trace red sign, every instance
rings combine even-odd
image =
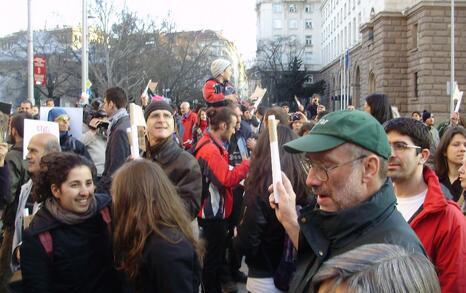
[[[36,85],[40,85],[45,86],[46,84],[46,61],[45,57],[35,56],[34,57],[33,61],[34,69],[33,67],[34,82]]]

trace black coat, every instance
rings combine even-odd
[[[200,274],[201,270],[197,255],[192,245],[178,230],[167,228],[163,228],[161,232],[175,243],[170,242],[158,235],[152,234],[148,239],[144,248],[137,280],[132,284],[136,292],[146,293],[153,292],[182,293],[199,292],[200,281],[201,277]]]
[[[414,232],[396,208],[396,198],[393,191],[392,182],[387,179],[380,189],[365,202],[351,208],[338,212],[327,212],[311,207],[302,210],[298,220],[300,227],[300,232],[297,270],[291,285],[289,292],[311,292],[308,288],[313,277],[323,262],[333,257],[365,244],[380,243],[396,244],[410,251],[426,254],[420,241]]]
[[[277,268],[283,253],[284,238],[285,232],[283,227],[276,218],[274,210],[270,207],[268,199],[269,194],[260,196],[246,192],[244,197],[240,220],[237,229],[237,234],[233,243],[235,251],[245,255],[248,268],[248,276],[255,278],[268,278],[272,277]]]
[[[84,157],[90,161],[91,162],[93,162],[91,157],[87,150],[86,146],[80,141],[70,135],[66,134],[67,135],[60,136],[60,143],[61,151],[64,152],[72,152],[79,155]]]
[[[97,187],[97,192],[105,193],[110,194],[111,181],[112,179],[111,177],[116,170],[124,164],[131,153],[127,130],[130,126],[129,115],[118,120],[115,125],[112,126],[111,133],[108,139],[106,148],[105,153],[105,161],[104,170],[101,178]]]
[[[46,208],[42,207],[37,213],[23,235],[23,242],[21,248],[21,264],[23,283],[23,292],[39,293],[44,292],[64,292],[68,293],[75,292],[120,292],[121,288],[114,268],[111,241],[107,226],[99,212],[82,223],[74,225],[67,225],[60,222],[51,215]],[[48,255],[39,239],[39,233],[49,230],[53,243],[52,256]],[[96,194],[98,211],[111,204],[111,198],[106,195]]]
[[[156,146],[151,148],[150,151],[143,155],[144,156],[151,159],[159,164],[175,187],[179,196],[180,196],[184,203],[191,218],[192,219],[196,218],[199,211],[202,192],[202,176],[199,164],[198,162],[191,154],[184,150],[170,137],[167,140]]]

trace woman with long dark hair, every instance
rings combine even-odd
[[[274,211],[269,204],[269,193],[268,188],[272,183],[270,144],[268,131],[262,131],[254,151],[249,174],[245,186],[245,193],[241,216],[239,223],[237,236],[234,241],[234,246],[237,251],[245,255],[249,270],[248,272],[247,289],[251,292],[281,292],[274,284],[273,277],[277,270],[284,250],[285,230],[277,219]],[[279,151],[282,170],[290,180],[296,193],[298,205],[305,205],[308,201],[307,197],[308,191],[305,183],[307,176],[307,171],[305,167],[303,154],[294,154],[286,152],[282,148],[284,144],[299,137],[290,128],[283,125],[277,125]]]
[[[202,137],[204,133],[208,126],[207,113],[207,108],[203,107],[198,110],[197,115],[197,120],[193,128],[193,146]]]
[[[79,155],[67,152],[61,153],[56,152],[46,155],[41,159],[39,172],[33,180],[33,195],[36,201],[43,204],[40,210],[36,213],[29,226],[24,233],[23,242],[20,249],[23,286],[23,292],[120,292],[120,286],[114,269],[111,239],[111,224],[109,208],[112,199],[108,196],[103,194],[94,194],[94,186],[91,171],[91,163]]]
[[[466,129],[460,126],[456,126],[448,129],[442,137],[437,147],[434,157],[435,172],[439,178],[440,183],[447,188],[452,196],[454,201],[458,201],[462,192],[461,183],[459,179],[459,173],[458,171],[462,164],[463,157],[466,150]]]
[[[114,199],[113,211],[115,224],[114,233],[114,247],[117,269],[125,273],[129,281],[130,286],[137,292],[198,292],[200,283],[200,260],[202,256],[201,246],[195,238],[190,225],[190,217],[180,197],[176,194],[176,190],[162,169],[155,163],[148,160],[135,160],[124,165],[116,172],[112,185],[112,195]]]
[[[364,111],[370,114],[375,118],[382,124],[385,122],[394,118],[391,106],[389,100],[388,96],[384,94],[375,93],[366,97],[365,100]]]

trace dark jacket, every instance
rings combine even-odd
[[[274,210],[270,208],[268,198],[269,194],[261,196],[246,192],[244,197],[240,220],[237,229],[237,234],[233,243],[235,251],[245,255],[248,268],[248,276],[254,278],[267,278],[272,277],[278,266],[283,250],[285,230],[276,217]]]
[[[151,159],[160,165],[175,187],[179,195],[182,199],[192,219],[196,217],[200,209],[200,204],[202,192],[202,174],[198,162],[192,155],[185,151],[170,137],[169,139],[153,148],[147,153],[144,156]]]
[[[425,200],[419,211],[410,219],[409,223],[420,239],[424,246],[428,256],[436,268],[438,274],[442,292],[466,292],[466,281],[465,277],[466,269],[466,221],[458,205],[454,202],[445,198],[441,190],[440,184],[434,171],[424,166],[423,174],[424,180],[428,187]]]
[[[106,148],[105,153],[105,164],[103,173],[101,178],[97,187],[97,192],[105,193],[110,194],[111,181],[111,177],[116,170],[123,165],[131,153],[129,141],[127,132],[127,128],[130,128],[130,123],[129,116],[126,116],[117,121],[113,127],[112,125],[111,133],[108,139]]]
[[[4,225],[9,228],[14,226],[14,222],[19,195],[21,190],[21,186],[29,180],[29,176],[27,170],[27,161],[23,159],[23,149],[21,145],[16,145],[11,149],[10,149],[6,155],[5,159],[5,163],[8,164],[9,177],[10,181],[10,190],[5,194],[0,194],[0,208],[6,208],[3,216]]]
[[[447,172],[446,176],[442,177],[439,176],[438,179],[441,184],[442,191],[445,195],[447,199],[451,199],[456,202],[460,199],[463,190],[461,186],[461,182],[458,177],[453,183],[451,183]],[[445,188],[448,190],[448,194],[445,194],[444,190]],[[449,195],[453,196],[450,198],[447,196]]]
[[[6,195],[9,191],[10,193],[10,180],[9,176],[10,176],[7,162],[5,162],[3,167],[0,167],[0,194],[2,195]],[[2,208],[3,210],[2,204],[0,203],[0,211]],[[0,201],[1,202],[1,198],[0,197]]]
[[[152,292],[184,292],[199,292],[201,270],[197,255],[191,243],[178,230],[167,228],[162,228],[162,233],[175,243],[170,242],[158,235],[153,233],[148,239],[145,245],[140,265],[139,273],[137,278],[133,285],[135,292],[147,293]]]
[[[77,139],[68,134],[64,134],[66,135],[60,135],[60,143],[61,151],[64,152],[72,152],[79,155],[83,156],[91,162],[93,162],[91,157],[87,150],[86,146],[83,143]]]
[[[49,292],[120,292],[120,285],[114,269],[111,241],[107,225],[103,220],[99,211],[105,207],[111,205],[111,197],[101,194],[95,194],[98,210],[94,216],[81,223],[73,225],[67,225],[60,222],[51,215],[46,208],[42,207],[36,214],[23,235],[23,243],[20,249],[23,286],[23,292]],[[39,239],[39,233],[49,230],[53,243],[52,256],[48,255]]]
[[[302,210],[298,220],[300,229],[297,270],[291,285],[289,292],[309,292],[310,281],[324,261],[365,244],[378,243],[386,243],[399,245],[410,251],[414,251],[425,254],[423,247],[416,235],[396,208],[396,198],[393,191],[392,183],[388,178],[380,189],[365,202],[354,207],[340,212],[325,212],[313,207],[309,207]]]

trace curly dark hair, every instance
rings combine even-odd
[[[92,163],[85,158],[76,154],[69,152],[53,152],[42,157],[40,162],[39,171],[33,178],[33,192],[32,190],[33,199],[38,202],[44,202],[47,198],[52,197],[51,187],[53,184],[60,186],[66,181],[70,171],[75,167],[86,166],[92,171]]]

